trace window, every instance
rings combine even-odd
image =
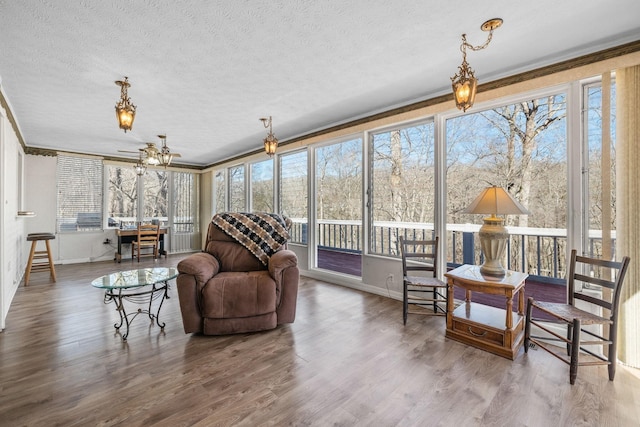
[[[214,180],[214,195],[215,199],[214,202],[215,212],[224,212],[226,209],[226,187],[225,183],[226,177],[225,171],[216,172]]]
[[[148,170],[143,176],[138,177],[131,166],[107,165],[108,188],[107,203],[108,226],[112,227],[125,226],[134,226],[139,221],[150,222],[155,220],[162,226],[168,226],[170,214],[174,223],[176,232],[190,232],[197,231],[198,193],[199,175],[188,172],[167,171],[158,169]],[[138,194],[144,194],[140,201]],[[169,182],[173,182],[170,190]],[[170,210],[170,200],[173,200]]]
[[[278,156],[280,164],[279,171],[280,176],[279,183],[279,212],[284,215],[288,216],[292,220],[291,241],[296,243],[307,244],[307,233],[308,221],[307,217],[308,205],[308,155],[306,150]]]
[[[97,159],[59,155],[57,159],[57,228],[58,232],[83,231],[102,230],[103,203],[102,191],[103,168],[101,159]]]
[[[233,212],[240,212],[245,211],[245,180],[244,165],[241,165],[229,168],[229,210]]]
[[[530,211],[530,215],[507,215],[505,225],[511,226],[505,268],[537,275],[557,278],[563,275],[561,270],[565,267],[567,212],[568,203],[566,110],[565,95],[560,93],[514,103],[449,119],[446,124],[447,236],[447,262],[457,265],[464,263],[481,264],[479,242],[473,237],[482,222],[482,215],[470,215],[463,212],[474,199],[487,186],[496,185],[505,189]]]
[[[370,183],[371,223],[370,253],[398,256],[398,239],[400,235],[410,239],[431,239],[433,235],[435,179],[434,138],[434,126],[432,122],[390,130],[373,134],[370,141],[371,163]]]
[[[175,253],[197,249],[200,245],[198,234],[200,230],[199,223],[199,187],[200,183],[199,174],[189,172],[169,171],[158,169],[147,170],[146,174],[138,178],[131,166],[109,165],[107,169],[108,185],[108,225],[114,227],[135,227],[138,222],[157,222],[162,227],[169,227],[171,251]],[[137,194],[144,194],[141,199]]]
[[[144,197],[142,210],[143,214],[143,222],[157,220],[162,227],[168,225],[168,218],[169,214],[168,209],[168,176],[169,172],[157,169],[150,170],[148,169],[146,173],[142,178],[143,182],[143,193]]]
[[[356,261],[361,261],[362,243],[362,171],[363,163],[362,146],[363,142],[361,138],[350,140],[316,148],[316,177],[316,236],[317,248],[316,267],[357,276],[361,276],[361,264],[345,267],[335,263],[335,257],[344,258],[349,256]]]
[[[273,159],[269,159],[261,162],[254,163],[250,165],[251,177],[251,208],[253,212],[274,212],[273,203],[274,194],[273,179]]]
[[[132,167],[109,165],[107,167],[108,190],[107,203],[107,214],[108,220],[107,225],[110,227],[127,226],[131,226],[135,224],[137,220],[137,198],[138,190],[137,186],[138,178]]]

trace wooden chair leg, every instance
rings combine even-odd
[[[403,324],[406,325],[408,314],[408,292],[406,284],[404,284],[403,287]]]
[[[570,383],[572,386],[575,382],[577,375],[579,357],[580,337],[580,319],[574,319],[572,327],[573,327],[572,340],[571,346],[570,365]]]
[[[533,306],[531,300],[528,300],[526,310],[525,326],[524,347],[524,353],[528,353],[530,342],[531,320]]]
[[[609,364],[608,367],[609,380],[613,381],[615,376],[617,361],[617,329],[613,324],[609,328],[609,339],[611,342],[608,349],[607,355]]]

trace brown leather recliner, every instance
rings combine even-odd
[[[268,330],[285,323],[293,323],[295,318],[299,277],[299,272],[295,253],[283,247],[269,257],[267,266],[263,265],[251,252],[211,222],[208,231],[204,251],[185,258],[178,265],[177,288],[185,333],[202,333],[206,335],[218,335]]]

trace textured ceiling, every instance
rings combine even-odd
[[[147,142],[159,143],[158,134],[167,134],[167,146],[182,154],[181,162],[203,167],[239,154],[259,149],[266,132],[258,118],[273,115],[273,132],[282,141],[385,109],[449,93],[451,77],[461,62],[460,41],[463,32],[472,44],[481,44],[487,36],[478,28],[487,18],[502,17],[505,24],[495,32],[491,46],[480,52],[469,52],[468,59],[481,83],[640,39],[640,0],[539,0],[531,3],[508,0],[463,0],[452,2],[392,0],[241,1],[167,0],[0,0],[0,85],[17,120],[27,146],[121,157],[117,150],[135,150]],[[114,108],[120,89],[113,82],[129,76],[129,94],[138,111],[132,132],[125,133],[117,128]]]

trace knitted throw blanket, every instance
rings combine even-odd
[[[214,215],[212,222],[222,230],[226,234],[248,249],[254,256],[266,266],[271,255],[284,245],[290,237],[288,230],[291,227],[292,221],[287,217],[271,213],[242,213],[228,212]]]

